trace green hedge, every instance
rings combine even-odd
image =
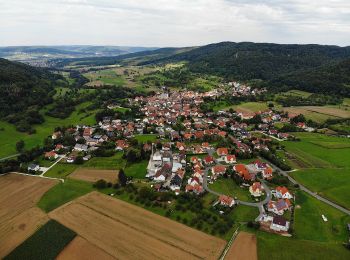
[[[28,260],[33,259],[37,260],[44,259],[42,260],[54,259],[64,248],[77,234],[54,220],[50,220],[25,241],[20,245],[13,250],[9,255],[4,258],[4,260],[17,259],[24,259]]]

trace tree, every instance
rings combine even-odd
[[[120,169],[118,175],[118,179],[121,186],[125,187],[127,182],[127,176],[125,174],[123,169]]]
[[[74,162],[76,164],[83,164],[84,161],[82,156],[77,156]]]
[[[98,189],[103,189],[107,187],[107,184],[105,180],[101,179],[99,180],[96,182],[95,182],[93,186]]]
[[[19,153],[23,151],[24,149],[25,144],[23,140],[21,140],[16,143],[16,149],[18,153],[19,151]]]

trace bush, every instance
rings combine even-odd
[[[99,180],[98,181],[94,183],[93,187],[99,189],[103,189],[107,187],[107,182],[105,180],[101,179]]]

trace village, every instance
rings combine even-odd
[[[294,138],[288,134],[280,132],[273,127],[275,123],[284,122],[290,122],[288,115],[270,109],[253,114],[249,114],[242,111],[220,111],[203,113],[200,108],[205,99],[214,100],[223,93],[219,90],[200,93],[192,91],[173,91],[165,90],[153,96],[140,96],[128,101],[134,106],[137,106],[143,117],[127,120],[123,120],[111,117],[106,117],[96,126],[80,126],[56,129],[52,134],[51,138],[55,149],[44,153],[43,157],[47,160],[54,162],[50,167],[43,167],[38,164],[32,163],[28,165],[28,172],[43,175],[59,161],[71,164],[82,164],[96,155],[113,152],[122,153],[131,160],[136,160],[140,157],[149,159],[144,178],[148,179],[151,186],[157,192],[170,191],[177,195],[183,192],[190,193],[200,196],[207,192],[212,193],[217,196],[217,200],[212,207],[222,206],[218,209],[224,215],[223,206],[233,210],[241,204],[258,208],[260,213],[255,220],[266,231],[288,235],[293,207],[293,195],[286,187],[273,184],[269,181],[274,178],[275,170],[261,155],[271,154],[270,149],[276,145],[276,140],[280,141]],[[234,195],[230,196],[214,191],[209,187],[217,181],[226,178],[232,178],[240,189],[250,197],[249,201],[242,200]],[[254,95],[257,93],[249,87],[235,83],[228,84],[234,86],[232,95]],[[134,136],[157,135],[156,141],[135,142]],[[308,127],[303,123],[296,122],[297,127],[304,129]],[[71,140],[69,146],[62,145],[67,138]],[[287,220],[283,215],[288,215]]]

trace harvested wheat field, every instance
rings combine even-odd
[[[108,170],[92,169],[80,168],[76,170],[68,177],[75,179],[82,180],[90,182],[95,182],[101,179],[102,179],[108,182],[115,183],[116,184],[118,171],[114,170]]]
[[[240,232],[235,240],[234,240],[233,244],[227,254],[225,258],[227,259],[234,260],[242,260],[240,259],[249,260],[257,260],[257,253],[256,236],[253,234],[248,233],[244,232]]]
[[[195,259],[199,258],[208,259],[218,259],[226,243],[224,240],[206,234],[133,205],[117,199],[96,192],[92,192],[49,213],[50,217],[58,221],[107,253],[119,259]]]
[[[4,257],[20,244],[28,237],[33,234],[36,229],[48,221],[47,215],[36,206],[36,204],[42,195],[54,185],[58,182],[54,180],[15,174],[12,173],[4,176],[0,176],[0,247],[0,258]]]
[[[59,260],[94,260],[96,259],[101,260],[111,260],[115,259],[115,258],[109,255],[104,251],[89,242],[81,237],[77,236],[71,241],[57,257],[56,259]]]

